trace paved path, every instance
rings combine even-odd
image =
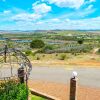
[[[100,68],[78,68],[70,69],[58,67],[54,68],[53,66],[53,68],[49,67],[33,67],[32,71],[31,72],[30,79],[35,80],[46,81],[50,82],[63,83],[65,84],[69,82],[71,75],[71,74],[73,71],[77,71],[78,72],[79,84],[82,85],[93,87],[99,87],[100,89]],[[10,70],[6,68],[5,69],[3,68],[1,69],[0,70],[0,77],[6,75],[6,76],[10,76]],[[14,68],[13,73],[17,73],[17,70],[15,69]]]
[[[78,74],[79,84],[82,85],[93,87],[99,87],[100,89],[100,68],[76,68],[72,69],[62,68],[61,67],[57,68],[43,67],[33,67],[31,74],[30,79],[35,80],[42,80],[46,81],[59,83],[63,83],[65,84],[69,82],[71,75],[73,71],[77,71]]]

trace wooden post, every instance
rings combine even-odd
[[[20,80],[20,83],[24,83],[25,79],[24,81],[24,68],[22,67],[23,68],[19,68],[18,71],[18,76]]]
[[[6,62],[7,54],[7,45],[5,45],[4,56],[4,61],[6,64],[7,60]]]
[[[76,79],[77,73],[75,72],[73,72],[73,76],[70,80],[70,100],[77,100],[77,77]]]

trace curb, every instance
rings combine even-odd
[[[53,96],[51,96],[45,93],[37,91],[37,90],[30,88],[29,89],[31,92],[31,94],[42,97],[49,100],[61,100]]]

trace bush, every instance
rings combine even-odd
[[[41,40],[35,39],[37,40],[33,40],[30,44],[30,47],[33,48],[41,48],[45,46],[45,43]]]
[[[55,54],[55,56],[58,56],[58,54]]]
[[[54,50],[55,47],[52,45],[47,45],[43,48],[42,48],[40,53],[48,53],[46,52],[50,51]]]
[[[81,38],[77,40],[78,44],[83,44],[84,40],[85,39]]]
[[[97,54],[100,54],[100,49],[98,49]]]
[[[79,45],[80,44],[83,44],[83,40],[78,40]]]
[[[59,60],[65,60],[66,56],[65,54],[61,54]]]
[[[26,52],[25,50],[25,55],[28,56],[32,54],[32,51],[28,50]]]
[[[23,84],[17,83],[13,81],[9,81],[5,83],[1,83],[0,86],[0,100],[27,100],[27,97],[28,93],[27,95],[28,91],[28,89],[26,93],[26,90],[27,89],[25,85],[26,84]]]
[[[40,60],[40,57],[37,57],[36,60]]]
[[[53,50],[54,48],[54,46],[50,45],[46,45],[44,48],[44,50]]]
[[[42,57],[45,57],[45,55],[42,55]]]

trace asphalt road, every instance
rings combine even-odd
[[[30,78],[33,80],[44,80],[52,82],[62,83],[67,84],[65,83],[69,83],[70,77],[71,79],[72,73],[73,71],[77,71],[78,75],[77,78],[78,76],[78,83],[82,85],[93,87],[99,87],[100,89],[100,68],[96,69],[98,68],[77,68],[71,69],[67,68],[69,69],[63,68],[58,68],[42,67],[43,68],[38,67],[34,67],[32,70]]]
[[[70,69],[58,67],[54,68],[53,66],[53,68],[49,67],[33,67],[33,68],[30,75],[30,79],[35,80],[40,80],[53,82],[60,83],[65,83],[63,84],[69,83],[70,77],[71,79],[72,73],[73,71],[77,71],[78,75],[77,78],[78,76],[78,83],[81,85],[83,85],[91,87],[99,87],[100,89],[100,68],[78,68]],[[0,77],[7,76],[5,77],[10,76],[10,69],[6,68],[0,68]],[[17,74],[17,69],[13,69],[13,74]]]

